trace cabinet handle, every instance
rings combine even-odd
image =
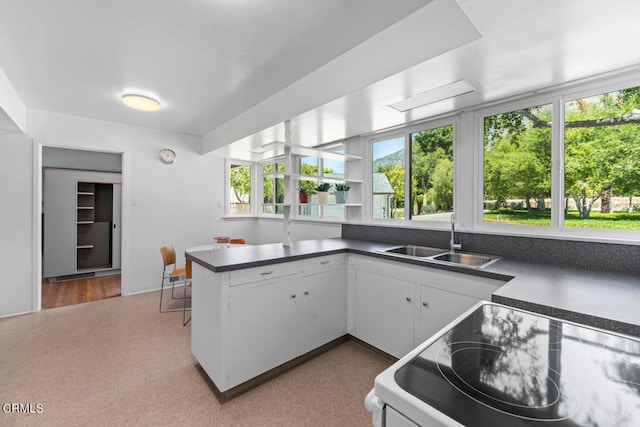
[[[293,293],[290,297],[290,299],[295,299],[296,297],[295,293],[294,295]]]
[[[409,303],[413,302],[412,301],[412,298],[410,297],[406,297],[406,301]]]
[[[267,271],[269,272],[265,272],[259,273],[262,275],[260,276],[264,276],[268,275],[273,274],[273,271]]]
[[[425,309],[426,308],[428,307],[428,302],[423,302],[422,305]]]
[[[304,294],[305,295],[309,295],[309,291],[305,291]]]
[[[320,264],[324,265],[329,263],[331,261],[329,260],[324,260],[326,261],[321,261]]]

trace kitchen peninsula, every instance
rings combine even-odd
[[[624,333],[640,336],[640,316],[631,303],[640,300],[640,281],[632,275],[609,273],[589,273],[579,270],[514,261],[504,257],[484,268],[473,268],[400,256],[383,252],[392,244],[352,239],[337,238],[300,241],[285,247],[280,243],[186,253],[187,258],[193,261],[192,352],[223,398],[230,398],[278,373],[278,369],[288,369],[351,337],[367,343],[395,357],[400,357],[481,299],[490,300]]]

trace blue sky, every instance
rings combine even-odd
[[[404,148],[404,136],[398,136],[398,137],[391,139],[377,142],[373,144],[373,159],[374,161],[389,154],[394,153]]]

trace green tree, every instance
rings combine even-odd
[[[250,203],[251,183],[250,177],[251,175],[251,170],[250,166],[242,165],[231,165],[230,170],[230,184],[234,192],[235,202],[242,203]]]
[[[449,125],[423,131],[412,135],[411,154],[412,163],[411,165],[412,187],[411,195],[415,214],[419,213],[423,205],[436,200],[447,200],[449,196],[447,187],[453,187],[453,126]],[[434,191],[436,169],[440,164],[440,177],[451,175],[451,181],[447,186],[439,185]],[[450,205],[446,203],[434,203],[441,209],[452,209],[452,205],[447,208],[442,207]],[[449,165],[450,169],[444,174],[443,165]],[[436,193],[443,190],[441,194]]]
[[[451,160],[446,157],[437,160],[432,177],[432,186],[427,192],[427,197],[428,201],[434,204],[438,210],[451,210],[453,207],[453,164]]]
[[[607,203],[614,191],[631,197],[640,190],[640,160],[637,156],[640,137],[639,127],[636,123],[632,123],[634,115],[638,115],[637,109],[640,98],[637,87],[623,91],[609,93],[596,97],[571,101],[565,108],[566,113],[565,146],[565,196],[574,200],[581,219],[589,217],[592,207],[597,200],[602,199],[603,213],[608,212]]]
[[[550,195],[551,168],[551,130],[547,128],[534,128],[535,122],[523,114],[522,112],[513,112],[485,118],[484,187],[485,199],[496,199],[496,207],[504,204],[507,199],[523,199],[530,214],[532,207],[531,198],[540,200]],[[544,107],[535,107],[527,110],[527,114],[534,112],[539,116],[550,118],[551,110]]]

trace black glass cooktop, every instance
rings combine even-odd
[[[480,307],[451,329],[416,357],[396,372],[395,379],[400,387],[441,412],[466,426],[631,426],[640,426],[640,341],[488,303]]]

